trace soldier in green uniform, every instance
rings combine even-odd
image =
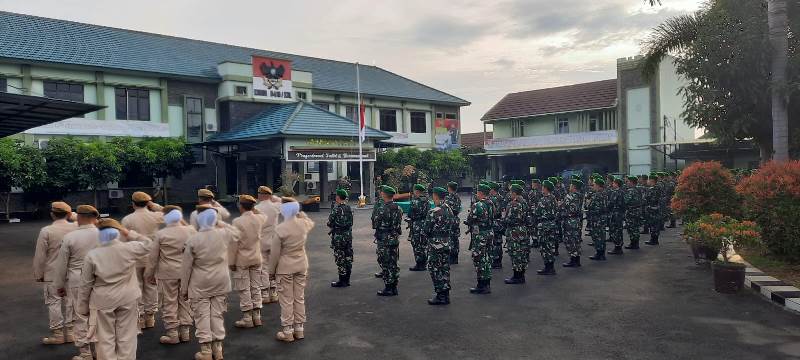
[[[490,182],[489,185],[490,189],[489,198],[493,207],[493,240],[491,245],[492,269],[502,269],[503,246],[503,241],[504,227],[501,219],[505,208],[503,199],[499,192],[501,185],[495,182]]]
[[[494,215],[493,213],[494,209],[490,202],[486,198],[490,191],[488,184],[479,184],[477,194],[477,200],[471,207],[465,223],[468,227],[468,231],[471,235],[471,239],[469,248],[477,275],[477,283],[476,287],[470,289],[470,293],[477,294],[487,294],[491,293],[490,283],[492,275],[491,270],[491,250],[494,237],[493,233],[494,225],[493,221]]]
[[[531,212],[533,212],[542,196],[542,192],[541,181],[538,179],[531,179],[531,190],[528,195],[527,199],[527,203]],[[530,221],[528,229],[528,232],[530,240],[530,244],[531,248],[538,248],[539,244],[537,234],[537,226],[538,222],[535,216],[530,216]]]
[[[449,182],[447,185],[448,189],[448,193],[445,199],[446,204],[449,206],[455,217],[455,221],[452,224],[452,228],[450,234],[450,251],[449,264],[458,264],[458,260],[460,244],[459,240],[460,234],[459,219],[459,215],[462,210],[462,201],[458,194],[458,183],[454,182]]]
[[[347,203],[348,193],[345,189],[337,189],[335,203],[330,212],[327,225],[330,229],[331,241],[331,246],[338,271],[338,281],[332,282],[330,287],[346,287],[350,286],[350,281],[353,259],[352,234],[353,216],[351,208]]]
[[[555,249],[558,243],[558,231],[557,214],[558,212],[557,201],[553,193],[555,186],[551,181],[548,180],[543,183],[543,195],[536,207],[534,214],[538,222],[538,235],[540,242],[540,253],[544,262],[544,268],[536,272],[540,275],[556,275],[554,267]]]
[[[580,267],[581,247],[581,243],[583,227],[583,197],[581,191],[583,187],[583,182],[578,179],[572,179],[570,185],[569,192],[566,196],[562,206],[563,231],[564,243],[567,250],[570,256],[570,261],[561,265],[564,267]]]
[[[605,182],[601,177],[596,177],[593,182],[593,195],[586,205],[587,211],[587,216],[594,220],[590,231],[593,244],[596,252],[595,255],[590,257],[591,260],[606,260],[605,253],[606,244],[605,241],[605,227],[603,223],[603,214],[607,209],[606,198],[604,190]]]
[[[520,284],[525,283],[525,274],[529,262],[530,248],[529,238],[527,233],[528,229],[530,213],[526,202],[523,197],[524,189],[518,182],[511,185],[511,197],[505,213],[503,219],[506,230],[506,249],[511,260],[513,271],[513,277],[504,280],[506,284]]]
[[[594,188],[594,180],[596,177],[593,173],[593,175],[589,177],[586,191],[584,192],[583,197],[584,212],[588,212],[586,207],[591,201],[595,195]],[[586,223],[585,236],[591,236],[591,228],[596,224],[596,219],[592,216],[587,213],[586,218]],[[593,242],[586,244],[593,247]]]
[[[661,203],[661,188],[657,185],[658,177],[656,174],[650,174],[645,199],[648,229],[650,234],[650,240],[644,244],[651,245],[658,245],[659,241],[659,235],[663,222],[660,203]]]
[[[628,176],[626,182],[625,197],[624,195],[625,207],[625,227],[629,236],[629,245],[624,248],[628,249],[639,249],[640,231],[642,224],[643,197],[641,192],[641,188],[638,184],[638,178],[635,176]]]
[[[614,249],[607,254],[616,255],[623,255],[622,245],[623,247],[623,228],[625,209],[624,194],[621,188],[623,183],[622,179],[614,177],[611,188],[608,192],[607,203],[609,214],[609,237],[614,245]]]
[[[677,172],[671,172],[667,174],[666,183],[666,193],[667,191],[666,200],[666,205],[667,219],[669,222],[668,228],[676,228],[676,218],[671,208],[671,200],[674,195],[677,184]]]
[[[410,202],[409,219],[410,230],[409,233],[409,240],[412,246],[415,262],[415,266],[408,269],[411,271],[426,271],[427,256],[426,252],[427,246],[425,237],[423,235],[423,228],[426,216],[430,208],[425,186],[420,184],[414,184],[413,195]]]
[[[385,286],[384,290],[378,291],[378,296],[394,296],[398,295],[397,287],[398,283],[399,271],[397,263],[399,255],[399,237],[402,233],[401,225],[402,223],[402,212],[398,205],[393,202],[393,197],[396,192],[394,188],[384,185],[381,190],[381,194],[384,204],[374,211],[372,219],[372,226],[375,231],[376,252],[378,257],[378,262],[382,271],[382,276]]]
[[[423,227],[424,235],[427,239],[428,265],[436,296],[428,300],[428,304],[433,305],[446,305],[450,303],[449,295],[450,285],[450,258],[451,254],[450,249],[450,232],[452,228],[452,223],[458,221],[445,199],[448,193],[447,190],[441,187],[435,187],[433,190],[433,199],[435,207],[429,210]]]

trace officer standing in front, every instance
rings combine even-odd
[[[450,287],[450,229],[452,229],[452,222],[457,222],[457,219],[450,208],[445,201],[448,191],[441,187],[434,187],[433,194],[434,208],[429,210],[424,223],[423,231],[427,241],[428,267],[436,295],[431,299],[427,300],[429,305],[446,305],[450,303],[449,295]]]
[[[410,222],[409,240],[412,246],[415,262],[415,266],[408,269],[411,271],[425,271],[427,259],[426,249],[427,249],[426,239],[423,235],[423,228],[426,217],[430,207],[425,186],[419,184],[415,184],[410,204],[409,218]]]
[[[352,233],[353,219],[353,215],[351,207],[346,203],[350,193],[343,189],[337,189],[335,203],[330,212],[327,225],[330,229],[331,241],[331,246],[337,268],[338,276],[338,281],[332,282],[330,287],[349,287],[353,261]]]
[[[399,294],[397,288],[399,277],[399,268],[397,263],[399,255],[399,237],[402,233],[401,225],[402,223],[402,212],[398,205],[393,202],[393,197],[396,192],[395,189],[389,186],[382,186],[381,195],[384,203],[373,212],[372,222],[372,226],[375,231],[375,242],[377,246],[376,250],[378,258],[378,262],[381,267],[382,272],[382,276],[385,286],[383,290],[376,292],[380,296],[395,296]]]

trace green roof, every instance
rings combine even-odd
[[[295,136],[338,137],[349,137],[357,139],[357,124],[351,120],[308,103],[302,101],[288,104],[273,105],[249,119],[244,121],[228,131],[219,133],[208,139],[206,143],[231,143],[249,140],[262,140],[276,137]],[[367,138],[378,140],[390,139],[391,135],[367,126],[366,134]]]
[[[337,92],[356,92],[355,73],[355,63],[350,63],[270,51],[170,36],[0,11],[0,58],[67,64],[164,74],[169,76],[219,79],[217,64],[228,61],[250,64],[252,55],[271,57],[292,60],[293,68],[313,73],[313,89]],[[458,105],[469,105],[469,102],[375,66],[360,65],[361,93],[375,96],[403,98]]]

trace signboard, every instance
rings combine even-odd
[[[79,118],[71,118],[26,130],[23,132],[27,134],[50,135],[73,135],[96,136],[120,136],[143,137],[169,137],[170,133],[169,124],[148,121],[128,120],[98,120]]]
[[[597,131],[536,136],[488,139],[485,145],[485,150],[503,150],[532,149],[556,147],[583,146],[594,145],[617,144],[617,130],[610,130],[608,131]]]
[[[286,161],[293,162],[318,161],[339,161],[354,162],[359,161],[359,157],[358,150],[342,149],[343,150],[329,149],[324,150],[310,149],[308,150],[289,150],[287,153]],[[362,160],[368,162],[375,161],[376,157],[376,152],[372,150],[362,152]]]
[[[252,56],[253,82],[253,98],[289,102],[294,101],[294,95],[291,78],[292,68],[291,61],[270,58],[258,56]]]
[[[434,121],[434,129],[436,148],[441,150],[456,149],[460,147],[460,140],[459,121],[457,118],[457,114],[453,113],[444,113],[438,112]]]

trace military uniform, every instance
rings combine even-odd
[[[152,284],[145,280],[144,273],[147,263],[147,259],[141,259],[136,265],[136,272],[138,281],[141,288],[141,298],[139,302],[140,328],[151,328],[155,326],[155,314],[158,310],[158,288],[156,284]],[[135,231],[150,239],[153,238],[163,222],[163,214],[159,205],[152,204],[156,206],[152,209],[148,207],[136,207],[133,213],[122,218],[121,225],[127,229]],[[151,200],[150,196],[142,192],[137,192],[132,195],[134,203],[149,202]],[[130,240],[122,236],[121,241],[126,242]]]
[[[537,231],[538,225],[538,221],[535,216],[529,216],[530,220],[528,227],[528,233],[530,240],[530,246],[533,248],[538,248],[539,244]],[[542,190],[533,186],[531,190],[528,194],[527,199],[527,203],[531,212],[533,212],[538,203],[542,196]],[[540,184],[539,180],[535,179],[533,183],[536,184]]]
[[[646,192],[645,201],[648,228],[650,235],[650,240],[645,244],[652,245],[658,245],[659,234],[663,225],[663,216],[661,210],[661,187],[655,184],[648,187]],[[651,176],[653,179],[655,176]]]
[[[491,247],[492,268],[497,269],[502,268],[503,248],[503,236],[505,232],[505,227],[502,220],[503,213],[505,210],[505,203],[503,197],[498,193],[490,195],[490,199],[493,206],[493,237]],[[492,190],[496,190],[499,188],[499,184],[491,184]]]
[[[328,220],[327,225],[330,229],[331,241],[331,246],[338,272],[339,280],[331,284],[332,287],[345,287],[350,285],[350,280],[354,255],[352,243],[353,239],[352,235],[353,215],[351,207],[347,203],[343,202],[334,205],[331,209]]]
[[[636,185],[636,181],[633,184],[628,186],[625,191],[625,227],[629,236],[630,245],[625,248],[632,249],[639,249],[640,231],[642,224],[643,198],[640,186]],[[630,177],[632,182],[636,177]]]
[[[614,245],[614,249],[608,253],[617,255],[622,254],[623,236],[623,226],[625,211],[624,194],[621,188],[615,188],[612,186],[608,191],[607,206],[609,215],[609,237]],[[619,185],[620,181],[618,178],[613,181]]]
[[[580,264],[583,217],[583,196],[579,191],[571,192],[566,195],[561,209],[563,222],[563,240],[566,248],[570,256],[570,262],[562,265],[566,267],[574,267],[581,266]]]
[[[262,286],[261,295],[263,304],[273,303],[278,301],[277,288],[275,283],[269,280],[268,271],[271,239],[275,236],[275,228],[279,222],[280,212],[280,199],[272,194],[272,190],[266,186],[260,186],[258,190],[260,195],[265,195],[269,196],[255,205],[255,209],[264,217],[264,222],[261,231],[262,274],[262,278],[261,282]]]
[[[490,201],[484,199],[476,202],[472,205],[468,215],[466,223],[469,228],[471,239],[469,249],[471,252],[473,263],[476,270],[478,285],[474,288],[470,289],[470,293],[486,294],[491,292],[490,287],[490,282],[492,277],[491,268],[492,259],[491,251],[494,238],[493,229],[494,209]],[[488,187],[481,185],[478,189],[485,188],[485,192],[488,192]]]
[[[537,272],[542,275],[549,275],[556,274],[553,265],[555,257],[556,246],[558,246],[558,225],[557,221],[558,209],[556,197],[551,193],[544,193],[534,211],[534,215],[538,221],[538,234],[540,241],[540,253],[545,264],[545,268]],[[554,186],[551,182],[546,181],[547,186],[552,189]]]
[[[605,250],[606,248],[605,233],[604,214],[607,208],[606,199],[606,193],[602,188],[599,190],[594,190],[586,205],[587,215],[591,220],[590,234],[595,250],[596,254],[589,258],[593,260],[605,260]],[[595,180],[595,184],[603,185],[605,184],[604,180],[597,178]]]
[[[450,258],[449,260],[450,264],[458,264],[458,260],[460,245],[460,226],[459,215],[463,207],[461,199],[454,188],[453,192],[449,192],[445,198],[445,202],[451,209],[456,219],[457,220],[452,222],[452,227],[450,233]],[[458,186],[451,182],[450,186]]]
[[[237,231],[239,235],[238,241],[230,244],[228,248],[228,262],[233,272],[233,289],[239,293],[240,307],[244,317],[233,324],[239,328],[250,328],[261,325],[261,314],[262,302],[261,293],[263,285],[261,281],[263,277],[262,268],[261,231],[266,220],[262,215],[246,210],[237,218],[233,220],[232,225]],[[250,195],[241,195],[238,200],[242,204],[254,205],[257,201]]]
[[[409,215],[410,223],[409,240],[412,246],[415,262],[415,266],[409,269],[412,271],[424,271],[426,268],[427,256],[426,252],[427,248],[426,239],[423,233],[426,216],[430,208],[428,197],[424,193],[419,196],[413,195],[411,199]],[[416,191],[425,191],[424,187],[418,184],[414,186]]]
[[[504,281],[508,284],[517,284],[525,282],[525,273],[528,267],[530,251],[530,242],[528,234],[528,229],[530,213],[527,203],[524,199],[522,188],[516,184],[512,186],[512,191],[517,193],[516,197],[512,196],[506,210],[503,220],[506,230],[506,250],[511,260],[514,276]]]
[[[434,299],[429,300],[429,304],[434,305],[443,305],[449,303],[450,278],[450,232],[452,228],[452,223],[457,221],[450,207],[444,201],[440,201],[439,205],[429,210],[425,220],[423,230],[427,241],[428,262],[427,266],[433,283],[434,289],[437,295]],[[447,193],[445,189],[441,188],[437,188],[434,190],[439,192],[440,199],[444,199]]]
[[[397,286],[399,278],[399,268],[397,263],[399,255],[399,237],[402,233],[402,210],[392,201],[388,201],[374,211],[372,219],[372,226],[375,231],[375,239],[377,256],[382,272],[382,276],[385,286],[384,290],[377,293],[381,296],[392,296],[397,295]],[[390,187],[384,185],[383,192],[391,196],[396,192]]]

